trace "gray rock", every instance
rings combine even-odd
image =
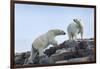
[[[50,47],[49,49],[45,50],[44,54],[45,54],[49,57],[56,52],[57,48],[55,47]]]
[[[89,59],[88,61],[89,57],[83,57],[81,58],[75,58],[68,60],[63,60],[55,62],[57,63],[71,63],[84,62],[89,62]]]
[[[31,64],[50,64],[61,63],[61,62],[63,63],[68,62],[66,63],[71,62],[75,62],[80,61],[78,62],[88,61],[86,60],[91,61],[95,61],[95,52],[94,39],[92,38],[90,39],[79,39],[76,41],[72,40],[74,41],[68,41],[70,40],[65,41],[57,46],[58,47],[50,47],[49,49],[45,50],[44,54],[47,54],[45,55],[40,57],[37,55],[35,59],[35,60],[32,61],[35,62]],[[28,52],[20,53],[16,53],[15,56],[15,64],[18,65],[23,65],[25,61],[27,64],[27,60],[30,55],[30,54],[29,50]]]
[[[65,44],[65,47],[68,48],[76,48],[74,47],[78,46],[78,42],[74,40],[67,40]]]
[[[22,65],[24,63],[25,59],[25,53],[20,53],[22,54],[17,54],[15,58],[15,64],[20,65]]]
[[[46,55],[45,55],[41,57],[39,63],[40,64],[52,64],[53,62],[53,60],[49,57]]]

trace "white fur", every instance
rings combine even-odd
[[[57,29],[54,29],[50,30],[46,33],[42,35],[35,39],[33,43],[32,42],[32,47],[31,54],[29,58],[30,61],[32,61],[35,57],[37,53],[34,53],[34,48],[38,50],[39,52],[39,56],[45,55],[44,54],[43,52],[44,48],[45,48],[49,46],[50,45],[57,46],[57,42],[54,38],[59,35],[65,35],[65,32],[63,30]]]
[[[68,25],[67,32],[68,32],[69,40],[76,39],[77,39],[77,34],[81,34],[81,39],[83,36],[83,27],[79,20],[77,19],[72,20],[75,22],[73,22],[72,23]],[[78,21],[79,23],[76,22],[74,20]],[[80,24],[80,25],[79,26],[79,24]]]

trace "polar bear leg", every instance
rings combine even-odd
[[[51,43],[51,45],[57,46],[58,45],[56,40],[52,40]]]
[[[34,63],[34,61],[36,57],[38,54],[38,50],[32,46],[30,56],[27,61],[28,62],[23,63],[25,64],[29,64]]]
[[[76,40],[77,38],[77,34],[74,34],[73,40]]]
[[[68,33],[69,40],[72,40],[73,38],[74,37],[70,34],[72,33]]]
[[[81,35],[81,39],[83,39],[83,32],[81,32],[80,35]]]
[[[44,48],[41,48],[37,51],[39,51],[39,56],[43,56],[45,54],[43,52]]]

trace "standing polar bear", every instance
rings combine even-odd
[[[51,30],[50,30],[44,34],[40,36],[36,39],[34,41],[32,44],[31,53],[29,58],[28,59],[28,63],[33,63],[35,58],[38,53],[40,55],[38,56],[42,56],[45,54],[43,52],[44,48],[48,47],[50,45],[57,46],[57,40],[56,42],[55,37],[61,35],[65,35],[65,32],[63,30],[57,29],[53,29]]]
[[[75,19],[73,19],[74,22],[68,25],[67,32],[68,32],[69,40],[74,39],[78,38],[77,37],[77,34],[80,34],[81,36],[81,40],[83,37],[83,26],[80,21],[81,20]]]

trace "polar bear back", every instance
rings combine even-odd
[[[38,49],[42,47],[43,49],[45,45],[46,47],[48,45],[48,41],[46,36],[44,35],[42,35],[40,36],[33,41],[35,42],[32,43],[35,48]]]
[[[45,48],[51,43],[49,43],[53,38],[54,40],[54,34],[52,33],[48,33],[48,32],[44,34],[39,36],[40,37],[36,38],[32,44],[35,44],[33,46],[37,49],[41,48]]]

